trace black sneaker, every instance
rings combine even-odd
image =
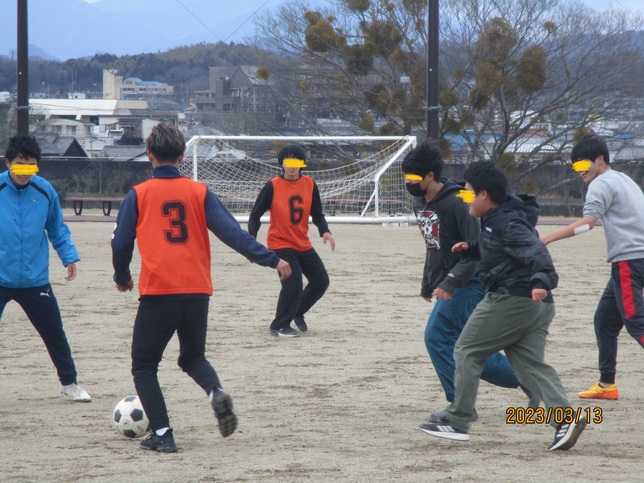
[[[453,440],[456,441],[469,441],[470,437],[468,433],[453,427],[448,424],[442,425],[430,423],[422,423],[419,427],[420,430],[426,433],[440,438]]]
[[[148,437],[140,443],[140,448],[147,450],[154,450],[158,452],[171,453],[177,452],[178,449],[173,438],[173,429],[168,429],[162,436],[158,436],[153,430]]]
[[[578,422],[562,423],[557,427],[553,443],[549,445],[548,449],[549,451],[558,450],[567,450],[573,447],[576,443],[580,435],[585,428],[587,423],[586,416],[582,414]]]
[[[298,329],[302,332],[307,332],[308,328],[303,315],[298,315],[300,316],[295,316],[294,321],[295,324]]]
[[[285,327],[282,327],[278,329],[270,329],[270,333],[272,336],[283,337],[297,337],[301,334],[298,331],[289,326]]]
[[[227,437],[231,435],[235,432],[238,422],[237,417],[233,411],[233,407],[232,398],[220,388],[216,388],[214,391],[214,396],[211,402],[212,407],[218,420],[219,429],[222,436]]]
[[[519,386],[526,395],[528,399],[527,407],[532,408],[538,408],[540,405],[540,399],[538,395],[531,391],[526,387],[522,385]]]
[[[433,423],[445,424],[449,424],[448,415],[449,417],[448,411],[452,406],[451,404],[445,408],[445,409],[431,413],[429,417],[429,421]],[[473,409],[471,419],[472,423],[478,420],[479,416],[476,410],[477,409]]]

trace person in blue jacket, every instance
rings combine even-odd
[[[56,368],[61,385],[60,392],[76,402],[91,402],[91,396],[77,384],[77,371],[63,326],[60,310],[49,279],[49,240],[67,270],[67,281],[73,280],[77,274],[76,263],[80,259],[69,229],[64,223],[58,195],[49,182],[37,175],[41,149],[33,136],[18,135],[11,138],[5,151],[5,162],[8,170],[0,174],[0,261],[0,319],[7,303],[13,299],[20,305],[41,337]]]

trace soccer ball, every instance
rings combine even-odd
[[[145,413],[138,396],[127,396],[120,401],[113,410],[113,420],[116,428],[120,434],[129,438],[140,438],[149,432],[150,428],[148,419]]]

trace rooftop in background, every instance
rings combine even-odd
[[[29,99],[32,114],[41,113],[47,117],[52,116],[74,116],[75,119],[80,119],[84,116],[131,116],[135,110],[141,110],[148,109],[148,105],[147,101],[141,100],[85,99]]]

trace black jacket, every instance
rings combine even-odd
[[[526,195],[510,196],[504,203],[487,213],[481,220],[481,235],[478,241],[469,242],[470,249],[464,254],[480,260],[479,278],[485,291],[520,296],[531,297],[532,288],[542,288],[548,290],[548,297],[543,301],[552,302],[552,295],[550,291],[557,287],[558,277],[551,257],[546,247],[540,240],[535,228],[539,211],[538,205],[534,197]]]
[[[455,243],[472,239],[479,238],[479,225],[476,219],[470,215],[468,206],[455,196],[464,187],[449,179],[442,179],[444,186],[431,201],[426,202],[424,197],[413,197],[413,207],[417,222],[425,241],[427,249],[421,288],[421,296],[430,297],[434,289],[439,287],[452,294],[454,290],[467,284],[476,274],[478,262],[471,259],[465,260],[458,254],[452,253],[451,249]]]

